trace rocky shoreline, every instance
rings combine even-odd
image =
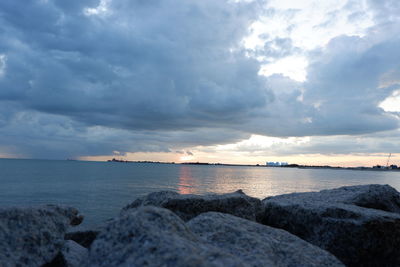
[[[84,219],[75,208],[50,205],[38,207],[0,208],[0,266],[223,266],[400,266],[400,193],[388,185],[360,185],[315,192],[286,194],[267,198],[262,200],[248,196],[241,191],[219,195],[183,195],[169,191],[156,192],[137,199],[122,209],[119,216],[107,222],[99,228],[77,233],[73,228]]]

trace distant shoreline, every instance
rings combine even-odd
[[[348,167],[332,166],[326,165],[322,166],[316,165],[307,165],[291,164],[279,166],[272,166],[257,164],[235,164],[219,163],[197,162],[185,162],[179,163],[171,162],[149,161],[135,161],[121,160],[113,159],[106,162],[129,163],[135,163],[158,164],[165,164],[188,165],[212,166],[226,166],[249,167],[256,167],[279,168],[286,168],[309,169],[324,169],[347,170],[370,171],[399,171],[400,173],[400,168],[395,168],[393,169],[380,166],[376,167],[377,166],[371,167]]]
[[[6,160],[46,160],[53,161],[51,160],[59,161],[82,162],[97,162],[102,163],[106,162],[117,163],[130,163],[153,164],[161,164],[184,165],[212,166],[220,166],[243,167],[249,167],[284,168],[311,169],[322,169],[345,170],[368,171],[385,171],[400,172],[400,168],[387,168],[383,166],[365,167],[349,167],[333,166],[325,165],[321,166],[317,165],[307,165],[291,164],[279,166],[271,166],[259,164],[239,164],[219,163],[197,162],[173,162],[151,161],[140,161],[118,160],[116,159],[104,161],[91,161],[71,159],[59,160],[61,159],[31,159],[9,158],[0,158]]]

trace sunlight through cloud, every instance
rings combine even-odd
[[[98,15],[107,13],[108,11],[108,4],[110,0],[100,0],[99,4],[97,7],[93,8],[85,8],[84,10],[84,14],[88,16],[94,15]]]
[[[400,112],[400,89],[393,92],[393,94],[387,98],[382,102],[381,102],[379,106],[387,112]]]
[[[332,38],[343,35],[363,37],[368,29],[374,25],[372,11],[369,10],[366,1],[360,1],[356,3],[349,3],[345,0],[338,1],[334,0],[322,1],[311,0],[293,1],[284,0],[286,1],[271,0],[266,5],[267,10],[265,15],[251,25],[249,30],[250,34],[243,40],[243,45],[246,49],[257,51],[257,59],[265,64],[262,67],[259,74],[269,76],[276,73],[280,73],[297,81],[302,82],[306,80],[308,63],[307,58],[307,54],[314,49],[326,46]],[[277,39],[283,39],[288,40],[285,45],[290,42],[290,47],[281,47],[284,51],[278,51],[280,49],[271,47]],[[281,53],[278,55],[267,55],[261,56],[263,52],[270,50],[272,48]],[[282,57],[282,53],[286,55]]]
[[[294,137],[284,138],[272,137],[257,135],[251,135],[250,139],[245,140],[232,144],[220,145],[216,146],[216,151],[248,151],[246,152],[254,151],[252,152],[259,151],[263,151],[275,145],[285,145],[283,144],[290,145],[303,144],[309,142],[310,137]]]
[[[306,69],[308,65],[308,62],[306,58],[301,56],[291,56],[276,61],[272,63],[263,65],[259,72],[260,75],[269,76],[276,74],[282,74],[290,78],[295,81],[302,82],[306,81],[307,74]]]

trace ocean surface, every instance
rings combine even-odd
[[[296,192],[318,191],[348,185],[368,184],[372,183],[383,184],[388,184],[400,191],[400,172],[380,171],[335,170],[331,169],[296,169],[256,167],[191,165],[96,162],[41,160],[30,160],[0,159],[0,206],[29,206],[41,204],[61,204],[75,207],[86,216],[81,228],[97,226],[103,221],[116,216],[122,208],[138,197],[154,191],[171,190],[184,194],[225,193],[242,189],[246,194],[259,198],[275,195]]]

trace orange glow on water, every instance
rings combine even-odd
[[[178,188],[178,192],[181,194],[193,194],[197,193],[196,187],[197,188],[198,188],[196,180],[193,177],[191,172],[191,168],[188,166],[181,166],[180,168],[180,172]]]

